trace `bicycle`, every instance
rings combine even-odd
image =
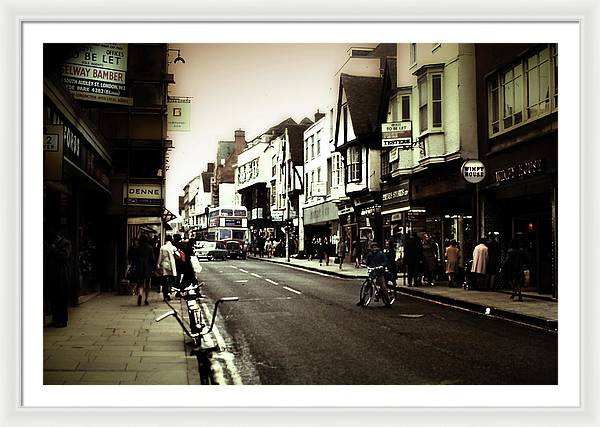
[[[175,308],[165,299],[165,303],[172,309],[155,319],[157,323],[168,317],[173,316],[181,326],[184,332],[192,341],[193,348],[189,354],[196,356],[198,364],[198,370],[201,384],[204,385],[216,384],[213,377],[211,367],[211,358],[213,353],[220,351],[218,345],[210,347],[202,347],[203,337],[212,331],[215,321],[218,307],[221,303],[234,301],[238,301],[239,297],[224,297],[217,300],[215,304],[210,326],[204,323],[199,300],[207,297],[200,292],[200,287],[205,283],[201,282],[200,284],[192,284],[181,290],[177,288],[171,288],[181,300],[179,301],[185,301],[188,313],[188,319],[189,329],[186,325]]]
[[[395,287],[388,288],[386,292],[381,292],[381,287],[377,280],[380,275],[384,275],[385,280],[387,281],[388,270],[383,266],[378,266],[376,267],[368,267],[367,270],[368,275],[361,287],[360,292],[360,299],[358,305],[365,307],[369,305],[373,298],[377,299],[381,299],[385,306],[390,306],[395,302],[396,296],[396,292]]]

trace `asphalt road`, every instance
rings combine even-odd
[[[492,385],[509,384],[558,384],[558,352],[557,335],[406,296],[400,296],[394,305],[388,308],[378,301],[365,308],[356,306],[361,280],[334,277],[276,264],[252,260],[230,260],[223,261],[202,262],[202,277],[206,284],[204,292],[213,299],[225,296],[239,296],[240,302],[223,305],[220,321],[221,328],[243,384],[312,385],[332,384],[339,385],[364,384],[427,385],[450,384]]]

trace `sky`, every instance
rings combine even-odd
[[[170,48],[179,50],[186,63],[170,63],[169,72],[174,74],[175,84],[169,87],[169,96],[192,97],[190,132],[169,131],[168,138],[173,141],[174,147],[169,156],[170,167],[166,174],[166,207],[174,213],[178,214],[178,196],[183,195],[183,187],[193,178],[205,170],[207,163],[215,161],[217,142],[221,140],[233,141],[235,129],[245,130],[247,142],[290,116],[298,122],[307,116],[313,121],[316,110],[326,111],[332,107],[337,95],[337,82],[334,76],[347,59],[349,46],[376,46],[372,44],[355,44],[170,44]],[[177,56],[177,52],[169,52],[171,62]]]

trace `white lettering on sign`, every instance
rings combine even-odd
[[[59,135],[55,134],[45,134],[44,137],[44,151],[58,151]]]
[[[65,126],[63,133],[63,139],[66,146],[74,155],[78,157],[80,153],[80,139],[69,127]]]
[[[402,188],[386,193],[383,194],[383,200],[385,201],[397,198],[406,197],[409,193],[409,192],[407,188]]]
[[[465,180],[470,183],[479,183],[485,178],[486,174],[486,170],[484,164],[478,160],[472,159],[464,162],[461,168],[461,172]]]
[[[518,164],[514,166],[509,167],[505,169],[499,170],[494,173],[494,178],[497,183],[504,182],[523,177],[539,173],[543,171],[543,163],[542,159],[538,159],[529,161]]]

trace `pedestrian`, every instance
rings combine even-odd
[[[347,244],[345,240],[341,238],[339,238],[337,244],[336,253],[338,265],[340,270],[342,269],[343,262],[347,252]]]
[[[150,279],[155,267],[155,261],[154,252],[146,235],[142,234],[139,239],[139,246],[134,253],[133,262],[134,269],[137,282],[136,290],[137,296],[137,305],[141,306],[142,296],[144,296],[144,304],[149,306],[148,298],[150,290]]]
[[[490,233],[489,238],[487,242],[488,251],[487,274],[487,283],[486,287],[490,289],[495,289],[495,279],[499,269],[500,265],[500,250],[499,245],[495,236],[493,233]]]
[[[52,316],[52,321],[50,325],[57,328],[63,328],[67,326],[68,320],[68,311],[69,291],[72,285],[73,275],[73,260],[72,245],[65,235],[64,230],[59,230],[55,232],[50,232],[50,236],[45,245],[45,255],[44,264],[46,275],[45,280],[47,280],[50,293],[49,299]]]
[[[471,268],[471,272],[475,274],[475,277],[478,289],[485,290],[485,277],[487,269],[488,253],[488,249],[486,245],[486,238],[481,238],[477,247],[476,245],[473,251],[473,260]]]
[[[383,252],[387,260],[388,280],[391,281],[394,287],[397,287],[397,273],[396,252],[395,243],[391,240],[386,240],[385,247]]]
[[[361,256],[360,245],[359,241],[355,239],[352,243],[352,251],[351,256],[352,254],[352,260],[353,260],[355,264],[355,268],[359,268],[360,266]]]
[[[326,238],[322,237],[320,241],[319,250],[319,264],[321,267],[323,259],[325,260],[327,267],[329,263],[329,250],[327,240]]]
[[[177,270],[175,258],[175,251],[177,250],[172,243],[172,235],[165,235],[165,244],[160,247],[157,262],[157,273],[162,277],[162,292],[164,301],[170,301],[170,288],[176,286],[177,274]]]
[[[458,260],[459,250],[456,240],[451,240],[449,245],[446,249],[445,254],[446,263],[445,272],[448,277],[448,287],[455,287],[455,278],[457,270],[458,264]]]
[[[265,251],[268,258],[271,258],[272,256],[272,247],[273,245],[272,240],[271,238],[267,238],[265,242]]]
[[[409,287],[420,285],[420,265],[422,258],[422,244],[416,232],[414,230],[406,240],[404,246],[404,256],[403,263],[407,270],[408,284]]]
[[[435,251],[432,245],[431,239],[429,235],[425,234],[422,245],[422,250],[423,270],[425,281],[432,286],[434,285],[434,275],[437,268],[437,260],[435,256]]]
[[[182,289],[192,284],[196,284],[198,283],[195,272],[192,262],[192,257],[196,255],[194,253],[195,239],[191,237],[184,246],[183,253],[184,251],[184,259],[181,264],[182,266],[181,289]]]
[[[176,285],[179,289],[182,279],[183,269],[183,262],[179,251],[184,252],[185,248],[181,238],[180,234],[177,233],[173,235],[173,239],[172,243],[178,251],[175,254],[175,259],[177,274]]]
[[[511,285],[512,293],[509,299],[513,299],[518,295],[518,301],[523,301],[521,292],[522,284],[524,280],[524,273],[526,261],[526,257],[524,252],[520,248],[517,240],[512,240],[504,262],[501,268],[507,283]]]

